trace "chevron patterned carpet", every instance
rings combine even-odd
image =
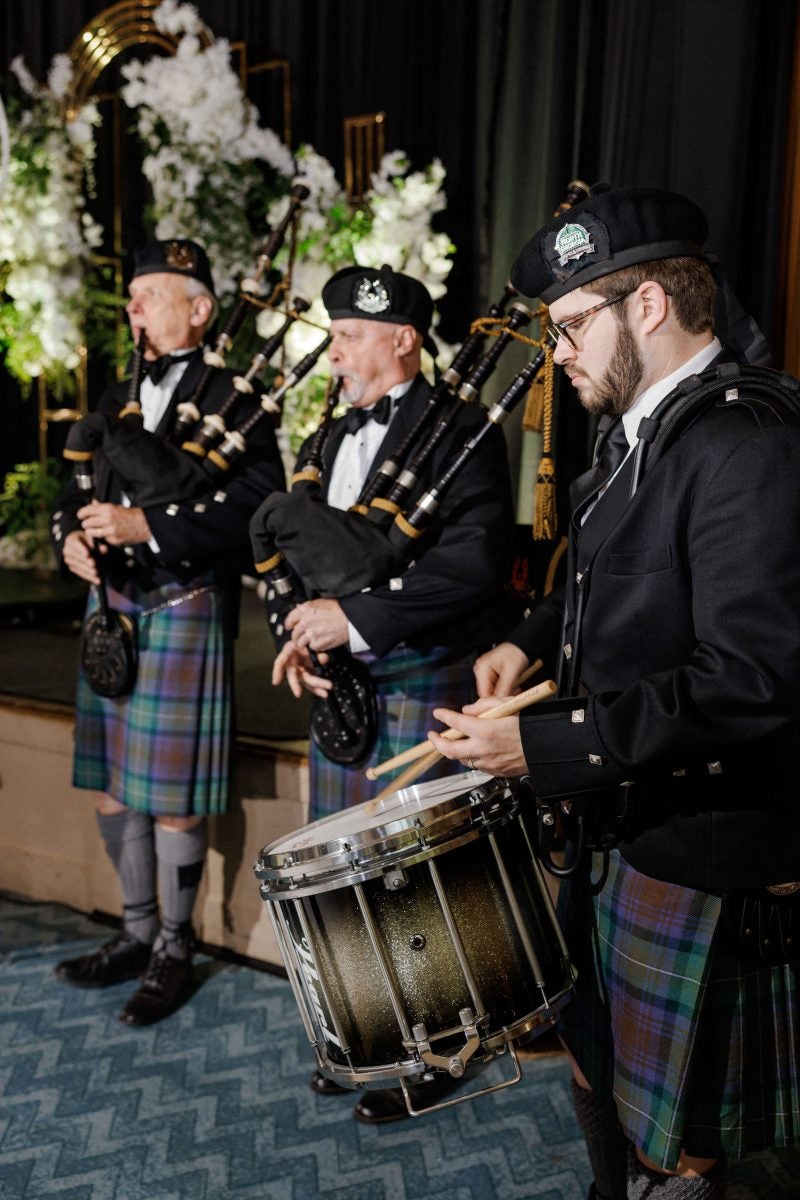
[[[86,950],[109,936],[107,929],[67,909],[0,898],[0,1198],[8,1200],[408,1200],[584,1200],[591,1176],[569,1100],[568,1069],[562,1056],[525,1061],[523,1083],[436,1114],[375,1129],[354,1122],[350,1096],[316,1098],[306,1086],[312,1059],[288,983],[279,977],[207,956],[198,958],[196,993],[182,1010],[152,1029],[132,1030],[118,1022],[115,1015],[131,991],[129,983],[100,991],[70,989],[50,976],[55,961]],[[731,1189],[731,1200],[796,1200],[800,1195],[798,1159],[786,1155],[754,1158]]]

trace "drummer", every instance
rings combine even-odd
[[[365,779],[364,768],[387,759],[425,737],[432,703],[445,702],[459,707],[474,697],[473,662],[492,643],[489,611],[509,568],[512,520],[511,489],[503,434],[493,428],[468,468],[457,478],[441,507],[439,518],[411,567],[404,573],[362,592],[309,600],[295,608],[286,623],[292,634],[275,659],[273,684],[286,680],[298,699],[304,688],[323,696],[331,684],[314,672],[309,654],[346,646],[368,667],[376,688],[379,716],[378,739],[370,757],[349,767],[333,764],[312,743],[310,755],[310,816],[312,820],[369,799],[378,788]],[[436,353],[430,334],[434,303],[426,288],[416,279],[385,266],[379,269],[351,266],[337,272],[323,288],[322,299],[331,317],[329,358],[332,376],[342,381],[341,398],[348,407],[344,416],[334,421],[326,446],[321,496],[334,508],[347,509],[355,502],[365,481],[415,424],[432,390],[421,371],[423,349]],[[464,406],[423,474],[422,485],[429,486],[451,456],[485,420],[480,406]],[[394,1120],[408,1115],[400,1090],[367,1094],[354,1109],[356,1118],[369,1124]],[[342,1091],[317,1074],[310,1084],[316,1092]]]
[[[573,486],[572,547],[576,596],[569,596],[561,655],[571,697],[496,722],[437,708],[433,714],[467,736],[459,742],[428,735],[441,754],[495,774],[529,774],[540,799],[583,796],[588,818],[602,819],[601,797],[628,806],[599,896],[579,876],[569,890],[567,937],[579,971],[576,999],[565,1012],[565,1038],[574,1057],[574,1097],[595,1177],[593,1197],[722,1198],[725,1161],[800,1138],[800,1041],[796,1029],[800,975],[774,933],[754,954],[724,915],[748,901],[765,907],[769,884],[797,899],[800,838],[795,766],[800,720],[800,564],[796,543],[800,517],[800,434],[795,417],[757,422],[748,404],[748,376],[737,372],[736,360],[763,361],[764,339],[741,311],[724,346],[714,332],[715,301],[726,302],[702,249],[708,223],[696,205],[683,196],[649,189],[603,189],[538,231],[520,253],[510,277],[520,291],[548,302],[554,351],[585,408],[610,422],[597,464]],[[681,381],[724,363],[717,402],[700,410],[649,468],[630,499],[637,430],[654,433],[652,414]],[[541,638],[553,615],[545,609],[478,662],[476,672],[482,696],[502,695],[530,657],[548,654]]]

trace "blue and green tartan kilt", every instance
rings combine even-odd
[[[132,588],[124,595],[108,588],[109,604],[120,611],[138,614],[172,600],[174,604],[149,615],[137,615],[139,658],[135,689],[127,698],[107,699],[94,693],[79,668],[76,702],[76,729],[73,786],[105,792],[126,806],[155,815],[194,816],[222,813],[228,809],[232,707],[230,642],[220,592],[211,586],[186,599],[180,598],[195,589],[173,584],[143,594]],[[90,598],[88,612],[96,608],[96,599]]]
[[[449,662],[450,652],[441,649],[422,654],[400,645],[379,660],[367,654],[356,656],[367,662],[376,685],[378,712],[378,736],[375,746],[367,759],[355,766],[343,766],[333,763],[322,754],[312,742],[310,748],[310,821],[371,799],[390,782],[391,775],[370,782],[364,774],[367,767],[376,765],[422,741],[433,726],[432,708],[442,705],[457,709],[475,699],[475,684],[473,672],[474,654]],[[447,760],[443,760],[424,777],[429,780],[453,773],[458,768]]]
[[[666,1170],[675,1170],[681,1149],[700,1157],[737,1159],[750,1152],[791,1145],[800,1140],[800,975],[798,966],[762,967],[742,963],[730,947],[720,921],[720,897],[661,882],[638,873],[615,850],[611,856],[608,880],[598,897],[591,898],[584,886],[569,883],[558,902],[564,933],[579,974],[575,994],[561,1021],[564,1040],[598,1096],[613,1096],[625,1134],[651,1159]]]

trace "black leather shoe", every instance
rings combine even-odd
[[[364,1124],[373,1125],[399,1121],[411,1117],[406,1105],[403,1090],[399,1088],[366,1091],[354,1107],[353,1114],[354,1118]],[[416,1108],[423,1109],[450,1098],[463,1084],[465,1080],[457,1080],[443,1074],[428,1082],[409,1086],[412,1105]]]
[[[147,1026],[167,1017],[182,1005],[190,993],[192,981],[192,969],[191,958],[181,959],[172,957],[162,951],[152,953],[138,990],[134,994],[118,1016],[121,1021],[132,1026]]]
[[[78,987],[106,987],[120,982],[138,978],[147,966],[151,955],[151,945],[140,942],[123,933],[99,947],[96,951],[76,958],[62,961],[54,967],[54,975],[62,982]]]
[[[325,1076],[320,1072],[315,1070],[310,1077],[309,1082],[309,1087],[315,1094],[325,1096],[352,1093],[353,1088],[339,1084]]]

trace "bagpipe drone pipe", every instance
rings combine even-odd
[[[166,439],[144,429],[139,393],[145,369],[146,328],[134,352],[131,378],[126,399],[117,412],[93,412],[73,425],[68,436],[63,457],[73,462],[85,461],[87,455],[114,469],[133,504],[142,506],[189,501],[218,484],[246,448],[246,435],[264,416],[277,417],[283,396],[316,361],[316,356],[297,365],[270,394],[261,397],[258,409],[237,428],[228,428],[243,398],[254,395],[253,380],[280,349],[290,327],[310,305],[299,297],[287,309],[283,325],[257,350],[246,373],[234,377],[231,388],[214,411],[202,413],[200,406],[211,382],[225,366],[225,356],[248,313],[253,313],[261,279],[269,270],[309,190],[299,181],[291,189],[286,213],[257,250],[253,274],[241,282],[240,297],[214,346],[203,351],[203,368],[190,399],[178,405],[176,423]]]

